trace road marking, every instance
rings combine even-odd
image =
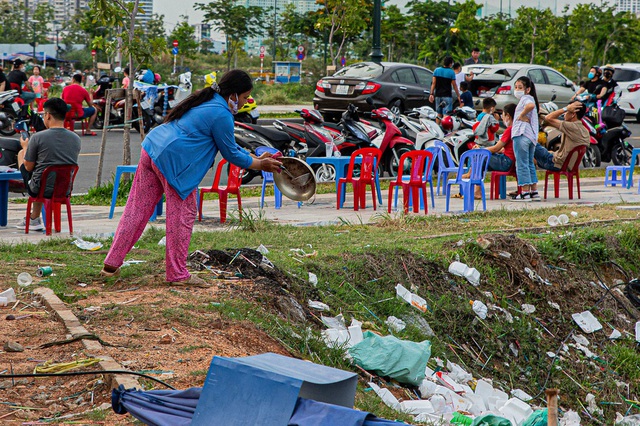
[[[79,154],[79,156],[98,156],[101,154],[99,153],[83,153]]]

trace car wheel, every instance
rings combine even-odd
[[[590,144],[587,149],[582,161],[584,168],[592,168],[599,167],[601,162],[601,156],[599,148],[596,145]]]
[[[404,112],[403,102],[399,99],[394,99],[389,104],[389,108],[390,110],[394,115],[398,116]]]
[[[103,129],[104,125],[104,118],[103,113],[104,112],[100,111],[96,114],[96,118],[93,125],[94,129],[101,130]]]
[[[640,123],[640,110],[638,110],[638,112],[636,114],[636,122],[639,123]]]

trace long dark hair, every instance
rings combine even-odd
[[[179,119],[190,110],[212,99],[216,93],[220,94],[222,97],[227,98],[232,94],[238,94],[247,92],[253,89],[253,83],[251,77],[246,71],[239,69],[233,69],[224,74],[217,84],[215,82],[212,86],[200,90],[192,94],[176,106],[167,116],[164,121],[165,123]]]
[[[519,78],[516,80],[522,82],[523,86],[530,89],[529,95],[530,95],[534,98],[536,109],[536,114],[539,110],[539,103],[534,83],[533,82],[529,77],[523,76]]]

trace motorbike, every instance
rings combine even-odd
[[[382,151],[382,157],[381,162],[382,170],[381,175],[386,171],[392,177],[396,177],[399,172],[399,158],[406,152],[414,150],[415,146],[414,142],[402,136],[402,132],[394,123],[395,115],[385,106],[380,108],[376,108],[371,111],[371,119],[380,121],[382,132],[372,140],[372,144]],[[403,174],[409,173],[410,164],[405,162]],[[372,98],[367,98],[367,103],[373,106],[374,102]]]
[[[96,118],[93,125],[95,129],[104,129],[105,118],[104,116],[106,109],[106,91],[112,88],[114,83],[118,78],[106,75],[102,75],[96,82],[98,89],[94,91],[92,104],[96,109]],[[115,124],[123,124],[124,122],[123,114],[119,114],[115,107],[116,103],[121,99],[112,99],[112,104],[110,110],[110,114],[109,121],[110,125]]]
[[[16,90],[9,90],[0,93],[0,112],[5,115],[4,119],[0,125],[0,135],[11,136],[16,133],[15,124],[24,113],[24,103],[19,96],[19,92]]]
[[[288,134],[294,144],[295,156],[302,159],[309,157],[341,156],[338,145],[344,141],[344,137],[323,127],[323,116],[316,110],[303,109],[297,111],[304,120],[303,124],[294,123],[277,120],[273,124],[275,128]],[[334,181],[336,176],[336,171],[333,165],[327,164],[318,164],[312,166],[318,182]]]
[[[254,98],[250,96],[245,104],[240,108],[239,108],[238,112],[234,117],[235,121],[253,124],[257,124],[257,121],[260,116],[260,112],[256,109],[257,107],[257,103]]]

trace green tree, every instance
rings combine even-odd
[[[13,7],[10,2],[0,2],[0,38],[3,43],[8,43],[12,44],[17,43],[28,43],[29,41],[30,34],[23,25],[16,25],[17,22],[22,22],[25,15],[25,9],[23,4],[19,3]]]
[[[166,32],[165,28],[164,15],[160,14],[153,14],[150,20],[146,23],[145,33],[148,39],[166,38]]]
[[[390,5],[385,9],[383,19],[381,23],[382,44],[388,46],[388,60],[393,61],[401,61],[411,47],[411,44],[414,39],[408,32],[407,27],[409,19],[401,11],[396,5]]]
[[[169,43],[176,39],[179,43],[179,50],[180,54],[190,58],[194,57],[199,47],[198,43],[195,39],[195,30],[188,22],[188,16],[183,15],[180,16],[181,20],[175,27],[169,36]]]
[[[196,9],[204,12],[204,22],[212,23],[215,29],[223,32],[225,36],[227,49],[226,53],[227,63],[227,70],[231,69],[231,59],[239,48],[243,45],[243,40],[247,38],[263,35],[265,26],[269,24],[264,19],[264,10],[260,7],[252,6],[246,7],[233,0],[215,0],[207,4],[199,3],[194,4]]]

